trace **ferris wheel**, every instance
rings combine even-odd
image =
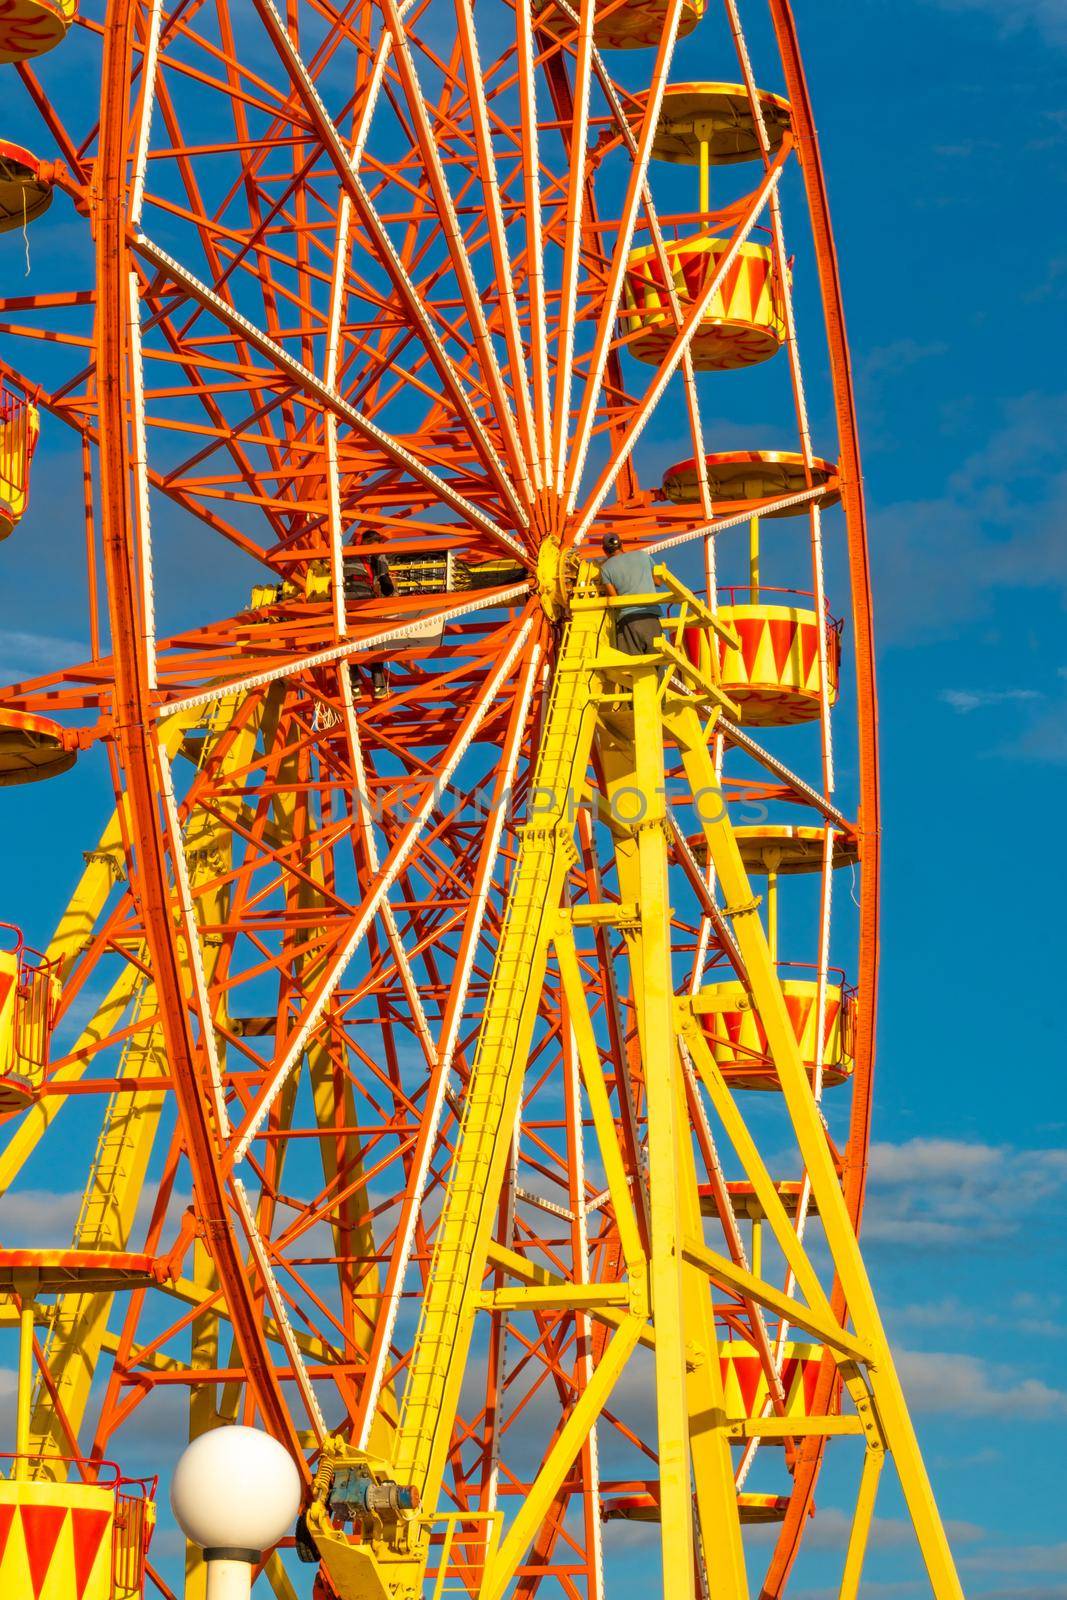
[[[75,1600],[179,1591],[182,1582],[150,1546],[152,1483],[121,1478],[159,1440],[147,1478],[170,1469],[181,1445],[156,1421],[179,1395],[186,1437],[251,1423],[284,1445],[301,1470],[304,1510],[290,1539],[250,1560],[259,1592],[366,1600],[453,1593],[611,1599],[659,1588],[668,1600],[780,1597],[800,1552],[828,1449],[851,1462],[855,1510],[838,1593],[857,1596],[883,1461],[891,1455],[937,1600],[961,1592],[859,1250],[871,1106],[878,920],[878,785],[870,589],[859,457],[837,265],[812,114],[788,0],[761,6],[751,54],[736,0],[349,0],[106,0],[7,0],[0,14],[6,126],[0,126],[0,225],[38,249],[61,218],[66,241],[28,281],[0,282],[0,538],[52,490],[31,468],[38,437],[67,430],[79,454],[90,659],[0,691],[0,786],[47,781],[68,797],[72,899],[54,927],[6,925],[0,959],[0,1190],[47,1186],[57,1149],[84,1198],[69,1247],[0,1249],[0,1284],[21,1326],[19,1431],[0,1496],[0,1589]],[[610,539],[653,558],[662,629],[644,655],[626,653],[596,564]],[[110,775],[115,810],[90,825],[76,787],[85,766]],[[814,438],[804,373],[828,395],[837,438]],[[734,448],[734,397],[775,430]],[[204,1594],[205,1562],[190,1545],[183,1594]]]

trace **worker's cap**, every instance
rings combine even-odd
[[[621,550],[622,546],[620,537],[615,533],[608,533],[603,537],[602,546],[605,554],[609,556]]]

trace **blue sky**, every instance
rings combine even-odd
[[[946,1517],[971,1526],[955,1530],[968,1594],[1046,1600],[1067,1596],[1059,1445],[1067,1412],[1063,1372],[1064,1200],[1060,898],[1064,881],[1048,820],[1062,815],[1067,741],[1067,651],[1064,646],[1067,385],[1063,369],[1067,251],[1063,193],[1067,131],[1067,11],[1055,1],[1002,5],[972,0],[797,6],[833,207],[857,378],[871,529],[879,651],[886,887],[873,1176],[867,1250]],[[894,1526],[884,1527],[864,1595],[926,1594]]]
[[[1067,207],[1067,7],[1059,0],[798,0],[796,10],[828,175],[857,380],[871,526],[879,651],[885,842],[884,954],[868,1253],[945,1514],[954,1526],[969,1595],[986,1600],[1067,1600],[1061,1441],[1067,1418],[1063,1323],[1067,1279],[1061,1220],[1067,1177],[1064,1137],[1060,825],[1067,760],[1067,471],[1066,467]],[[41,491],[41,467],[60,446],[41,447],[35,507],[2,556],[9,577],[0,619],[0,681],[82,653],[77,596],[65,575],[77,569],[77,521]],[[14,863],[0,913],[44,938],[105,804],[104,774],[89,768],[77,778],[78,819],[70,842]],[[863,1592],[871,1600],[926,1594],[888,1493]],[[822,1600],[842,1535],[831,1479],[822,1498],[828,1512],[795,1600]],[[14,835],[44,806],[69,825],[73,787],[59,798],[14,793],[4,804]],[[21,272],[21,241],[3,240],[4,273]]]

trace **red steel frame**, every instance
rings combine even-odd
[[[232,1414],[256,1415],[312,1472],[317,1420],[294,1394],[304,1377],[264,1325],[277,1297],[256,1260],[235,1181],[241,1159],[284,1304],[304,1338],[306,1378],[331,1395],[329,1425],[367,1430],[375,1365],[402,1383],[406,1329],[368,1311],[401,1291],[408,1231],[414,1273],[425,1274],[433,1214],[455,1127],[449,1072],[462,1084],[523,808],[556,632],[538,597],[546,544],[575,550],[593,527],[656,545],[726,546],[737,517],[716,517],[704,480],[698,507],[670,506],[640,485],[638,433],[660,404],[661,373],[629,361],[614,313],[627,242],[638,222],[662,249],[647,163],[654,116],[627,138],[611,116],[613,56],[594,51],[586,0],[575,42],[560,46],[517,5],[514,38],[496,59],[484,58],[473,6],[457,0],[451,41],[425,27],[429,3],[291,7],[284,22],[266,0],[254,8],[277,63],[250,67],[226,6],[209,26],[195,6],[175,6],[153,44],[153,11],[136,0],[109,0],[102,26],[86,16],[67,48],[102,52],[99,121],[51,96],[47,63],[17,70],[61,157],[56,182],[93,223],[93,286],[3,297],[0,373],[41,383],[41,408],[78,432],[84,448],[92,661],[5,692],[5,706],[78,720],[105,749],[124,809],[121,850],[129,885],[115,888],[85,950],[65,961],[62,1013],[142,942],[154,999],[87,1049],[56,1052],[44,1101],[162,1094],[173,1109],[146,1246],[161,1278],[188,1276],[196,1239],[206,1242],[217,1288],[148,1339],[138,1332],[148,1288],[131,1296],[85,1450],[120,1450],[123,1425],[146,1393],[167,1385],[228,1386]],[[851,658],[859,735],[858,1035],[841,1174],[853,1219],[862,1217],[874,1052],[878,906],[878,785],[870,581],[855,412],[837,266],[815,130],[789,0],[769,0],[793,130],[752,193],[721,212],[721,232],[740,239],[799,157],[825,319],[851,585]],[[348,526],[364,521],[407,546],[453,539],[469,564],[504,559],[523,569],[484,594],[438,596],[428,607],[450,619],[447,654],[396,657],[391,697],[380,710],[351,700],[347,671],[429,602],[315,603],[301,592],[314,562],[338,575],[339,507]],[[534,1341],[494,1322],[481,1405],[457,1432],[453,1463],[457,1504],[522,1493],[521,1472],[507,1464],[517,1421],[549,1391],[564,1410],[598,1341],[565,1316],[543,1315]],[[501,1224],[568,1274],[578,1251],[575,1117],[549,1112],[549,1087],[566,1061],[562,999],[550,992],[522,1132],[525,1174],[566,1202],[519,1187]],[[201,620],[156,643],[149,530],[140,490],[290,594],[250,614],[208,570]],[[567,1593],[597,1593],[599,1536],[588,1494],[580,1534],[565,1523],[572,1483],[522,1571],[522,1595],[551,1578]],[[194,893],[201,934],[224,952],[200,994],[176,913],[190,822],[205,816],[230,830],[231,851]],[[618,1112],[637,1171],[632,1031],[603,932],[587,979],[611,1031]],[[181,776],[173,808],[159,734],[166,711],[216,706],[237,689],[207,764]],[[781,1595],[798,1552],[826,1444],[815,1438],[790,1449],[790,1503],[761,1592]],[[284,1068],[303,1027],[322,1054],[333,1109],[315,1119],[291,1099]],[[813,791],[773,758],[756,779],[726,772],[732,800],[810,805]],[[233,1328],[233,1354],[212,1364],[173,1355],[186,1331],[216,1307]],[[224,1020],[273,982],[277,1040],[265,1056]],[[161,1029],[165,1070],[130,1083],[118,1055],[148,1025]],[[297,1246],[326,1218],[339,1292],[331,1303]],[[698,462],[705,454],[696,383],[679,331],[673,360]],[[323,1182],[296,1195],[289,1181],[303,1141],[323,1149]],[[652,96],[669,76],[680,2],[672,0],[651,74]],[[593,1276],[613,1274],[611,1212],[603,1207],[590,1245]],[[598,899],[602,866],[590,835],[571,892]],[[598,177],[612,153],[629,163],[608,223]],[[699,902],[678,912],[679,948],[696,948],[706,929]],[[369,1051],[351,1017],[367,1001],[377,1014],[381,1046]],[[212,1082],[211,1030],[225,1048],[226,1120]],[[430,803],[443,772],[463,797],[451,813]],[[382,805],[376,840],[353,790],[363,785]],[[141,86],[158,47],[150,146]],[[504,810],[498,849],[472,794]],[[802,441],[806,426],[796,349],[787,352]],[[167,1215],[184,1181],[191,1184],[197,1217]],[[331,327],[340,349],[335,384],[321,378]],[[742,1306],[722,1303],[722,1325],[751,1333]],[[359,971],[331,984],[358,933]],[[204,189],[212,158],[229,163],[230,182]],[[826,1408],[835,1378],[825,1362],[815,1405]],[[817,812],[842,819],[816,780]],[[59,351],[35,374],[42,337]]]

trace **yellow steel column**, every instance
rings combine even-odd
[[[710,1285],[705,1273],[683,1261],[680,1269],[686,1410],[685,1424],[689,1442],[703,1555],[717,1600],[735,1600],[748,1594],[730,1443],[726,1430],[723,1388],[718,1361]],[[616,821],[615,858],[620,898],[640,905],[642,936],[629,942],[633,994],[646,993],[645,931],[649,915],[642,894],[640,838],[637,828],[623,828],[619,819],[630,814],[628,796],[643,791],[637,772],[634,747],[624,737],[625,730],[613,717],[599,743],[610,811]],[[673,1043],[675,1024],[672,1015],[662,1052],[669,1065],[669,1080],[674,1098],[674,1139],[671,1156],[676,1212],[676,1238],[701,1238],[702,1231],[688,1113],[677,1050]],[[662,761],[662,726],[658,703],[634,718],[634,742],[658,741]],[[664,886],[658,904],[669,967],[670,911],[666,890],[666,835],[662,835]],[[638,1019],[647,1089],[651,1099],[647,1016],[639,1006]],[[662,773],[652,779],[663,809]],[[663,1335],[657,1323],[657,1365]]]
[[[727,907],[733,908],[733,929],[745,965],[797,1142],[811,1181],[813,1195],[857,1335],[869,1344],[873,1357],[868,1376],[886,1445],[895,1457],[899,1478],[936,1600],[962,1600],[962,1590],[855,1234],[811,1088],[729,817],[724,813],[717,817],[701,817],[707,843]],[[714,784],[716,778],[696,711],[684,707],[669,718],[693,792]]]
[[[703,1552],[711,1592],[717,1600],[747,1600],[748,1591],[743,1544],[725,1402],[724,1386],[719,1360],[711,1286],[699,1267],[684,1261],[682,1271],[688,1355],[688,1421]],[[677,1155],[680,1206],[679,1227],[683,1239],[704,1237],[683,1073],[677,1045],[673,1056],[679,1137]]]
[[[872,1523],[878,1484],[885,1457],[885,1451],[879,1446],[869,1444],[865,1452],[855,1512],[847,1550],[839,1600],[858,1600],[864,1559]]]
[[[566,875],[577,856],[573,843],[575,803],[584,786],[596,720],[595,694],[600,682],[594,663],[606,629],[603,611],[585,611],[568,622],[531,790],[531,817],[524,827],[477,1050],[467,1090],[465,1109],[434,1249],[431,1271],[409,1373],[392,1467],[399,1481],[418,1485],[425,1505],[432,1511],[438,1502],[496,1208],[521,1092],[528,1050],[540,1007],[549,943],[554,933]]]
[[[17,1380],[14,1479],[18,1481],[27,1480],[30,1474],[29,1451],[31,1402],[33,1386],[33,1351],[35,1296],[37,1289],[37,1274],[31,1273],[16,1273],[15,1286],[20,1298],[18,1365]]]
[[[656,1394],[664,1600],[692,1600],[695,1562],[686,1354],[686,1299],[683,1287],[680,1224],[679,1149],[684,1131],[678,1124],[679,1098],[675,1088],[674,997],[671,963],[669,890],[667,868],[665,778],[657,670],[653,665],[633,672],[634,786],[642,810],[633,827],[637,842],[641,971],[637,992],[647,1104],[651,1242],[650,1284],[656,1341]]]
[[[706,217],[710,210],[710,145],[706,130],[701,130],[701,135],[699,139],[699,203],[701,215]]]
[[[568,929],[556,935],[555,946],[562,984],[567,1000],[584,1082],[586,1087],[606,1180],[612,1199],[623,1260],[631,1281],[648,1270],[623,1157],[607,1092],[572,932]]]
[[[110,1096],[72,1241],[75,1250],[127,1250],[166,1096],[163,1090],[135,1089]],[[71,1432],[77,1435],[84,1417],[113,1302],[111,1292],[70,1293],[59,1295],[44,1351]],[[197,807],[192,811],[184,838],[194,895],[225,867],[222,851],[230,836],[227,823],[212,811]],[[156,1013],[155,992],[136,959],[118,980],[87,1033],[93,1038],[104,1037],[119,1025],[123,1008],[133,1000],[132,1023]],[[76,937],[87,938],[108,897],[102,883],[83,880],[52,943],[65,960],[77,952]],[[155,1023],[133,1032],[123,1048],[118,1075],[125,1081],[165,1077],[167,1071],[161,1028]],[[40,1456],[69,1454],[69,1444],[48,1390],[40,1384],[35,1398],[29,1433],[31,1453]],[[258,723],[255,718],[232,739],[219,764],[222,772],[238,770],[251,758]],[[106,831],[91,864],[96,873],[106,872],[109,889],[113,863],[120,860],[117,816]],[[237,704],[229,701],[204,744],[201,761],[209,758],[228,729]],[[198,905],[202,919],[213,924],[225,920],[228,889],[211,891],[209,906]],[[191,722],[187,716],[168,725],[164,742],[169,754],[176,751]],[[37,1478],[62,1478],[67,1474],[64,1464],[40,1460],[32,1468]],[[221,948],[213,943],[204,952],[205,972],[209,983]],[[218,806],[224,817],[240,808],[232,797]],[[77,1077],[85,1070],[86,1061],[77,1064]],[[57,1106],[64,1102],[58,1096],[49,1098]]]
[[[768,869],[766,894],[767,904],[767,938],[770,957],[772,964],[776,965],[778,958],[778,875],[776,869]]]

